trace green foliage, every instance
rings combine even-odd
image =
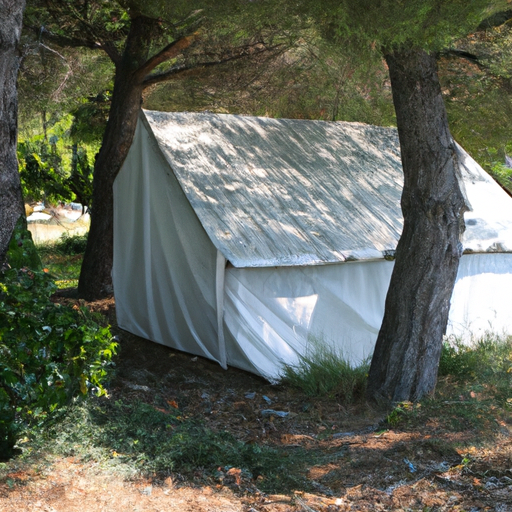
[[[42,140],[30,141],[23,141],[18,144],[18,157],[20,168],[20,176],[24,197],[33,201],[40,201],[46,199],[53,203],[60,201],[71,199],[71,191],[66,184],[66,173],[63,168],[62,159],[57,150],[55,140],[51,138],[49,144]]]
[[[77,287],[80,273],[83,256],[87,243],[87,235],[76,235],[70,236],[64,233],[61,238],[55,242],[42,244],[37,246],[37,250],[41,258],[42,264],[49,274],[55,281],[57,288]]]
[[[444,343],[440,361],[439,376],[451,376],[462,382],[475,382],[492,386],[500,393],[509,393],[512,386],[512,336],[505,336],[501,337],[488,332],[484,337],[468,345],[456,339]]]
[[[284,366],[283,383],[300,389],[309,396],[335,396],[343,402],[350,403],[362,398],[366,389],[366,382],[369,369],[369,359],[364,360],[359,366],[354,367],[331,347],[316,340],[312,353],[300,357],[298,366]]]
[[[71,33],[70,19],[76,16],[76,4],[84,2],[63,2],[63,17],[56,11],[54,17],[50,11],[53,1],[33,0],[27,4],[24,16],[24,30],[22,36],[24,52],[19,74],[20,114],[22,124],[26,126],[46,115],[59,117],[75,108],[86,97],[95,96],[112,86],[113,65],[105,53],[77,47],[66,47],[53,41],[49,45],[43,35],[48,31],[61,36],[85,35],[82,24],[82,34],[77,30],[75,34]],[[102,2],[105,8],[98,9],[99,2],[88,2],[93,13],[105,14],[109,7],[105,4],[113,2]],[[111,17],[116,17],[113,11]]]
[[[439,73],[450,123],[450,130],[454,137],[475,159],[504,185],[510,189],[511,184],[507,177],[506,169],[501,165],[505,160],[505,154],[511,154],[512,126],[510,120],[512,116],[512,105],[510,93],[510,65],[512,42],[512,27],[507,24],[470,34],[466,37],[453,42],[443,54],[439,62]]]
[[[303,3],[325,28],[326,36],[345,44],[349,41],[363,48],[384,48],[388,51],[400,46],[413,46],[432,51],[446,47],[451,41],[465,35],[476,28],[481,21],[500,8],[506,8],[506,1],[478,0],[426,0],[398,1],[394,0],[379,2],[372,0],[362,0],[358,2],[326,0],[319,1],[303,0]]]
[[[18,146],[18,157],[20,168],[20,177],[24,196],[27,201],[46,201],[52,204],[62,201],[75,200],[85,206],[90,205],[92,197],[92,188],[93,168],[89,160],[89,153],[95,151],[101,133],[91,116],[89,134],[84,134],[82,111],[78,110],[73,115],[69,114],[58,120],[48,121],[44,135],[39,134],[27,139],[20,139]],[[101,120],[97,124],[101,125]]]
[[[64,233],[59,240],[53,245],[53,251],[57,252],[63,255],[67,255],[72,256],[84,253],[86,248],[87,242],[87,235],[76,235],[70,236]]]
[[[435,397],[430,397],[420,403],[413,404],[409,402],[400,403],[388,414],[386,421],[391,427],[414,429],[428,422],[434,422],[441,428],[458,432],[462,429],[471,429],[485,437],[492,436],[500,426],[497,418],[502,418],[507,422],[511,421],[512,401],[512,337],[489,334],[469,345],[463,343],[459,340],[451,340],[444,343],[440,360],[438,384]]]
[[[76,144],[73,144],[73,153],[71,165],[71,174],[65,183],[74,195],[75,201],[81,204],[84,209],[92,204],[93,186],[93,168],[89,161],[87,151],[85,148],[80,147]]]
[[[356,121],[380,125],[396,124],[390,89],[386,85],[388,74],[377,52],[361,62],[360,55],[351,48],[340,48],[321,40],[315,27],[295,31],[297,42],[282,47],[287,49],[277,56],[263,55],[254,59],[228,63],[214,68],[206,68],[188,77],[161,85],[149,91],[145,99],[145,105],[150,109],[168,111],[188,110],[193,111],[207,110],[220,113],[269,116],[279,118]]]
[[[491,173],[498,182],[507,189],[512,192],[512,169],[506,166],[502,163],[495,163],[491,169]]]
[[[12,234],[8,250],[8,262],[11,267],[18,268],[26,267],[39,270],[41,267],[41,261],[32,239],[31,233],[26,227],[25,219],[19,219]]]
[[[46,272],[33,271],[24,267],[19,269],[13,268],[5,271],[0,277],[0,453],[3,458],[11,454],[19,432],[28,424],[40,421],[59,407],[67,403],[74,397],[90,393],[101,394],[106,393],[102,384],[107,375],[107,368],[116,349],[108,327],[101,327],[96,317],[85,308],[65,306],[53,303],[50,298],[56,287]]]
[[[420,407],[418,404],[413,404],[410,402],[402,402],[398,403],[386,417],[386,423],[391,426],[394,427],[398,425],[406,415],[412,413],[416,409]]]
[[[123,401],[90,400],[82,404],[70,406],[67,416],[52,427],[50,435],[64,454],[105,461],[118,466],[124,466],[125,471],[147,475],[167,475],[174,471],[189,476],[201,474],[206,478],[222,478],[221,473],[232,467],[240,468],[243,477],[252,478],[259,477],[259,489],[275,492],[300,487],[306,490],[309,486],[304,477],[304,459],[309,458],[309,464],[313,456],[298,448],[291,452],[286,450],[239,441],[227,431],[213,431],[200,421],[186,417],[180,410],[174,408],[166,409],[142,402],[127,403]]]
[[[77,107],[71,113],[73,117],[73,122],[70,129],[70,137],[75,144],[84,143],[92,145],[97,145],[102,138],[105,127],[107,122],[110,105],[111,95],[110,91],[104,91],[96,96],[81,99]]]

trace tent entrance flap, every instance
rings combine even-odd
[[[217,318],[218,341],[219,347],[219,362],[223,369],[227,369],[227,361],[226,346],[224,332],[224,294],[225,276],[226,260],[220,251],[217,251],[216,268],[216,296]]]

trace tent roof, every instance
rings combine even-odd
[[[276,119],[200,113],[170,113],[144,111],[148,126],[212,242],[235,267],[283,266],[325,264],[352,260],[379,259],[395,249],[403,226],[400,201],[403,179],[397,129],[354,123]],[[467,226],[464,242],[466,252],[512,251],[512,199],[461,149],[462,174],[473,211],[466,214]]]

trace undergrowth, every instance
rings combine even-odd
[[[43,265],[54,279],[56,286],[60,288],[77,287],[83,258],[87,242],[87,235],[77,235],[69,236],[65,233],[59,240],[38,245],[37,249]]]
[[[439,377],[451,376],[460,383],[477,383],[494,388],[499,396],[510,394],[512,383],[512,336],[499,336],[493,333],[487,333],[486,335],[470,344],[466,344],[457,339],[451,340],[444,343],[439,366]]]
[[[370,360],[366,359],[359,366],[353,366],[338,352],[333,348],[319,342],[314,342],[312,352],[299,357],[299,363],[294,366],[285,366],[282,383],[299,389],[309,396],[330,396],[344,403],[351,403],[364,398]]]
[[[14,254],[11,248],[6,255],[10,266],[0,272],[0,459],[8,459],[14,453],[16,441],[28,426],[42,423],[60,407],[68,403],[73,397],[104,393],[103,383],[107,376],[107,371],[117,346],[103,318],[90,312],[84,307],[56,304],[50,299],[56,288],[52,278],[47,271],[30,268],[23,264],[33,262],[28,249],[31,239],[20,239],[16,230],[13,236]]]
[[[303,473],[308,462],[312,464],[314,455],[301,449],[290,450],[237,440],[232,434],[226,431],[214,431],[206,426],[200,419],[185,417],[180,410],[173,408],[166,409],[142,402],[111,401],[107,399],[92,399],[69,407],[65,415],[55,422],[39,442],[56,453],[66,456],[79,457],[83,460],[92,459],[126,474],[164,477],[178,473],[190,478],[217,479],[231,468],[239,468],[241,478],[258,479],[258,488],[272,493],[298,487],[307,490],[310,486]]]
[[[499,432],[503,425],[512,423],[512,336],[500,336],[488,332],[485,336],[468,344],[458,339],[447,340],[443,345],[438,375],[438,382],[435,394],[416,404],[406,402],[398,404],[387,416],[387,422],[390,426],[414,429],[425,423],[437,424],[441,428],[451,431],[473,430],[482,440]]]

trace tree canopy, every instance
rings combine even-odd
[[[187,85],[202,89],[203,95],[220,110],[324,118],[391,122],[389,76],[402,149],[405,183],[402,203],[405,222],[404,235],[396,253],[396,263],[370,377],[370,395],[388,400],[417,399],[434,389],[441,342],[448,315],[450,297],[460,256],[465,204],[458,182],[457,150],[449,129],[445,101],[452,119],[452,131],[472,142],[491,162],[497,152],[505,152],[509,139],[496,130],[494,147],[478,148],[478,137],[487,129],[472,130],[463,120],[470,112],[476,119],[484,105],[503,103],[503,125],[510,111],[510,101],[500,93],[510,90],[509,66],[500,53],[509,42],[509,28],[500,26],[507,0],[486,0],[340,1],[251,2],[198,0],[194,2],[175,2],[127,0],[33,0],[26,17],[42,61],[52,56],[52,65],[42,66],[42,77],[56,67],[71,82],[70,66],[58,48],[65,48],[70,56],[89,50],[100,51],[110,59],[114,75],[108,119],[94,173],[92,225],[78,293],[89,299],[111,291],[110,273],[112,262],[112,185],[131,144],[144,91],[150,101],[159,102],[157,85],[169,80],[183,79],[164,94],[189,102]],[[234,98],[231,92],[232,84],[255,92],[255,97],[264,99],[266,87],[289,92],[263,104],[247,94]],[[364,96],[364,105],[379,105],[380,115],[375,109],[362,119],[347,106]],[[92,105],[85,103],[75,111],[75,134],[80,133],[80,113]],[[298,87],[296,69],[305,78],[306,88]],[[316,97],[313,101],[304,101],[304,90]],[[57,98],[64,88],[58,87],[49,95]],[[438,61],[444,74],[438,79]],[[364,84],[365,75],[373,85]],[[245,65],[233,68],[235,61]],[[191,107],[198,104],[193,96]]]

